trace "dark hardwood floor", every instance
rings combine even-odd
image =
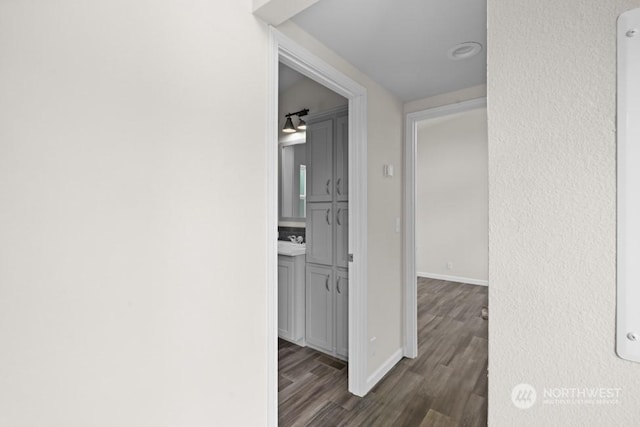
[[[301,348],[283,340],[279,340],[279,426],[398,426],[463,427],[487,426],[487,321],[481,318],[481,308],[487,305],[487,287],[468,285],[430,279],[418,279],[418,330],[419,356],[415,359],[403,359],[365,398],[359,398],[347,392],[347,363],[307,348]]]

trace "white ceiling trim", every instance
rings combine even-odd
[[[293,17],[315,3],[320,0],[253,0],[253,13],[258,17],[268,24],[276,26]]]

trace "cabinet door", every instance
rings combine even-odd
[[[337,201],[348,201],[348,196],[349,185],[348,176],[348,167],[349,163],[348,159],[348,150],[349,146],[348,141],[348,116],[344,116],[336,118],[336,142],[335,146],[336,156],[335,171],[336,175],[335,180],[335,192]]]
[[[278,258],[278,330],[279,336],[289,339],[293,339],[293,299],[294,271],[294,261],[290,257],[280,256]]]
[[[348,272],[340,269],[336,271],[336,327],[336,354],[344,359],[348,358],[348,354],[349,340],[348,336],[349,324],[348,310],[349,300],[349,279]]]
[[[306,141],[307,163],[306,167],[307,179],[307,189],[306,200],[310,202],[331,201],[333,197],[333,121],[332,119],[310,124],[308,124],[306,132]]]
[[[333,352],[333,330],[334,326],[333,307],[333,276],[332,269],[324,267],[314,266],[308,264],[306,271],[306,340],[307,344],[315,348],[329,352]]]
[[[348,268],[348,217],[348,202],[340,202],[336,204],[335,226],[336,228],[336,249],[335,247],[336,255],[336,267]]]
[[[333,223],[334,219],[332,203],[307,203],[306,236],[307,241],[306,248],[306,259],[308,263],[312,263],[328,265],[333,265]]]

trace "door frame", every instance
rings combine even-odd
[[[269,30],[266,160],[267,228],[266,239],[267,265],[267,311],[267,422],[269,426],[277,427],[278,389],[277,270],[278,184],[277,158],[278,144],[278,62],[282,63],[348,99],[349,113],[349,253],[354,255],[349,265],[349,345],[348,390],[358,396],[363,396],[367,390],[366,374],[367,370],[367,235],[367,92],[365,88],[295,42],[270,25]]]
[[[405,224],[403,237],[404,243],[404,291],[405,295],[404,320],[404,356],[410,358],[418,357],[417,302],[416,241],[415,231],[416,215],[416,184],[417,130],[418,122],[480,108],[487,107],[486,97],[465,101],[410,113],[406,114],[405,125],[404,158],[404,220]]]

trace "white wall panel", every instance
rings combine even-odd
[[[617,329],[617,352],[620,357],[640,363],[640,261],[640,196],[640,8],[621,14],[618,23],[618,132],[618,257],[617,262],[618,296]]]

